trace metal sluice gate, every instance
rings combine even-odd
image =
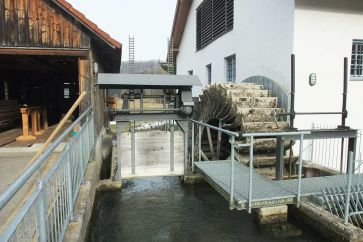
[[[187,168],[188,160],[188,144],[189,122],[194,110],[194,102],[192,96],[192,88],[196,86],[202,86],[197,76],[132,74],[99,74],[98,79],[98,86],[102,89],[115,90],[119,91],[118,96],[123,100],[122,108],[109,108],[107,112],[111,118],[116,122],[117,136],[117,157],[116,172],[114,178],[116,180],[138,177],[151,176],[183,176]],[[161,121],[170,123],[168,130],[164,133],[160,132],[154,135],[147,136],[141,132],[135,132],[135,123],[140,121],[155,122]],[[161,107],[146,108],[146,99],[159,99]],[[154,151],[150,152],[156,145],[158,143],[158,148],[164,155],[158,154]],[[153,157],[151,160],[151,155],[146,155],[153,153]],[[130,104],[133,103],[134,107]]]

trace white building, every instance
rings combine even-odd
[[[340,112],[342,108],[342,100],[344,69],[343,61],[345,56],[349,58],[350,72],[348,88],[348,116],[347,125],[359,129],[363,129],[363,114],[361,106],[363,99],[363,0],[203,0],[178,0],[172,32],[174,44],[177,74],[197,74],[204,84],[231,81],[239,82],[260,79],[266,79],[273,87],[284,91],[287,98],[290,91],[291,72],[290,67],[290,57],[293,52],[296,56],[296,102],[295,111],[300,112],[308,112],[329,111]],[[324,116],[298,116],[295,123],[298,128],[310,128],[313,123],[336,126],[340,123],[341,117],[337,115],[328,115]],[[311,73],[316,73],[317,81],[315,86],[309,86],[309,77]],[[201,90],[194,90],[194,95],[198,95]],[[287,101],[283,106],[289,106]]]

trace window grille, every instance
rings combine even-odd
[[[202,49],[215,40],[233,29],[234,9],[234,0],[204,0],[199,6],[196,11],[196,47],[197,51]]]
[[[351,78],[355,79],[362,79],[363,77],[363,40],[353,40],[352,50],[351,65]]]
[[[226,81],[229,82],[235,82],[236,80],[236,55],[232,55],[230,56],[225,58],[226,66]]]

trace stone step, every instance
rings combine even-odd
[[[243,124],[243,129],[251,133],[252,132],[275,132],[280,131],[287,130],[289,126],[288,122],[284,121],[279,121],[281,122],[277,122],[277,124],[274,122],[247,122]]]
[[[271,96],[269,90],[260,90],[248,89],[244,90],[238,89],[236,90],[227,90],[227,96],[233,99],[231,100],[234,101],[238,101],[241,99],[239,98],[248,97],[256,97],[254,98],[261,97],[269,97]]]
[[[244,89],[250,89],[261,90],[263,89],[263,85],[260,85],[252,83],[220,83],[216,85],[218,85],[226,89],[235,89],[239,90]]]
[[[276,162],[276,158],[275,155],[257,154],[255,154],[254,157],[253,161],[254,163],[254,167],[271,167],[275,166]],[[248,154],[238,154],[237,152],[236,157],[238,160],[239,161],[244,164],[247,165],[249,164],[249,158]],[[296,156],[292,156],[291,159],[292,164],[296,164],[297,160],[298,162],[298,157]],[[284,159],[285,166],[289,164],[289,156],[285,156]]]
[[[238,113],[242,114],[244,123],[245,122],[275,122],[275,120],[272,114],[272,113],[275,109],[276,113],[283,113],[285,110],[282,108],[237,108],[238,112]]]
[[[276,138],[259,138],[254,140],[254,151],[274,151],[276,148]],[[286,139],[284,139],[284,145],[285,149],[288,149],[290,145],[290,140]],[[245,151],[249,152],[248,151],[249,148],[247,147],[239,147],[238,150]],[[240,144],[245,144],[250,142],[247,140],[245,141],[238,141],[235,143]]]
[[[277,106],[277,97],[233,97],[232,99],[236,104],[238,108],[276,108]]]

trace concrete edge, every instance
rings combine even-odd
[[[363,242],[363,230],[351,224],[345,225],[341,219],[325,210],[324,209],[309,202],[305,202],[300,205],[299,209],[291,205],[289,209],[291,213],[290,214],[305,224],[320,232],[324,237],[337,242],[347,241],[352,242]]]

